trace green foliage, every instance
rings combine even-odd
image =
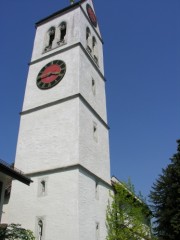
[[[167,167],[167,168],[162,170],[162,173],[153,185],[152,190],[150,193],[150,199],[152,203],[152,211],[155,218],[154,225],[154,229],[155,233],[158,237],[158,239],[169,240],[175,240],[180,239],[180,140],[177,140],[178,146],[177,153],[173,155],[171,159],[171,163]]]
[[[6,227],[8,228],[2,227],[4,228],[0,228],[0,239],[2,240],[6,239],[7,240],[35,240],[35,236],[34,238],[32,231],[24,229],[25,228],[22,228],[20,224],[11,224]]]
[[[149,209],[146,204],[145,204],[136,197],[134,193],[134,188],[132,184],[128,184],[129,188],[127,189],[125,185],[117,183],[114,185],[115,189],[115,194],[111,195],[112,201],[108,206],[107,210],[106,219],[108,233],[107,240],[136,240],[149,239],[150,233],[150,229],[146,221],[150,213]]]
[[[137,198],[141,200],[144,204],[146,204],[146,200],[142,194],[140,190],[138,194],[136,194],[135,190],[135,186],[131,183],[131,179],[129,178],[128,177],[128,182],[126,182],[128,183],[124,182],[121,184],[125,186],[125,188],[127,188],[132,194],[133,195],[137,196]]]

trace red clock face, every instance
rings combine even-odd
[[[92,8],[88,3],[86,6],[86,8],[87,12],[92,24],[93,24],[94,27],[97,27],[97,20],[94,12]]]
[[[66,65],[63,61],[59,60],[54,60],[43,67],[40,71],[38,75],[36,81],[36,85],[37,83],[38,88],[42,89],[42,90],[51,88],[58,84],[64,76],[66,71]]]

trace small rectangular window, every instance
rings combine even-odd
[[[98,134],[97,123],[93,122],[93,137],[96,142],[98,142]]]
[[[41,197],[48,195],[47,194],[47,177],[43,177],[45,178],[40,178],[38,181],[38,196]]]
[[[46,182],[47,181],[43,180],[40,182],[41,186],[41,191],[43,195],[45,194],[46,190]]]
[[[95,182],[95,197],[98,201],[99,197],[99,186],[98,182]]]
[[[96,86],[95,81],[92,77],[92,90],[94,97],[96,94]]]
[[[99,240],[100,236],[98,235],[100,235],[100,231],[99,227],[100,227],[98,222],[96,222],[96,230],[95,228],[96,234],[96,240]]]

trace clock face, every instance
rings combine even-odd
[[[88,3],[86,6],[86,9],[91,22],[95,28],[96,26],[97,28],[97,20],[94,12],[92,8]]]
[[[40,71],[37,77],[36,81],[37,87],[43,90],[51,88],[58,84],[61,81],[65,74],[66,70],[66,65],[63,61],[59,60],[55,60],[45,65]]]

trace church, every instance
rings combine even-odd
[[[14,170],[1,161],[4,172],[0,175],[0,179],[9,179],[9,176],[13,178],[11,190],[6,191],[4,203],[2,210],[2,195],[0,196],[2,213],[1,223],[11,224],[12,223],[21,224],[23,228],[31,230],[37,240],[56,240],[60,239],[67,240],[105,240],[107,235],[106,218],[106,212],[111,192],[115,183],[120,182],[115,178],[111,179],[110,172],[109,139],[109,127],[107,121],[105,84],[103,57],[103,42],[92,0],[80,0],[63,9],[58,11],[36,23],[36,31],[31,61],[29,67],[23,105],[21,115]],[[133,194],[133,199],[143,204]],[[4,195],[5,188],[1,186]],[[23,171],[18,173],[17,169]]]
[[[38,240],[68,239],[80,240],[105,239],[107,234],[106,225],[106,212],[109,196],[109,192],[112,188],[110,174],[109,139],[109,127],[107,123],[106,102],[103,56],[103,43],[92,0],[81,0],[43,19],[36,23],[36,32],[31,60],[29,68],[22,111],[16,152],[15,167],[23,171],[33,182],[28,186],[16,180],[12,181],[11,193],[4,206],[1,222],[12,223],[20,223],[25,228],[32,230]]]

